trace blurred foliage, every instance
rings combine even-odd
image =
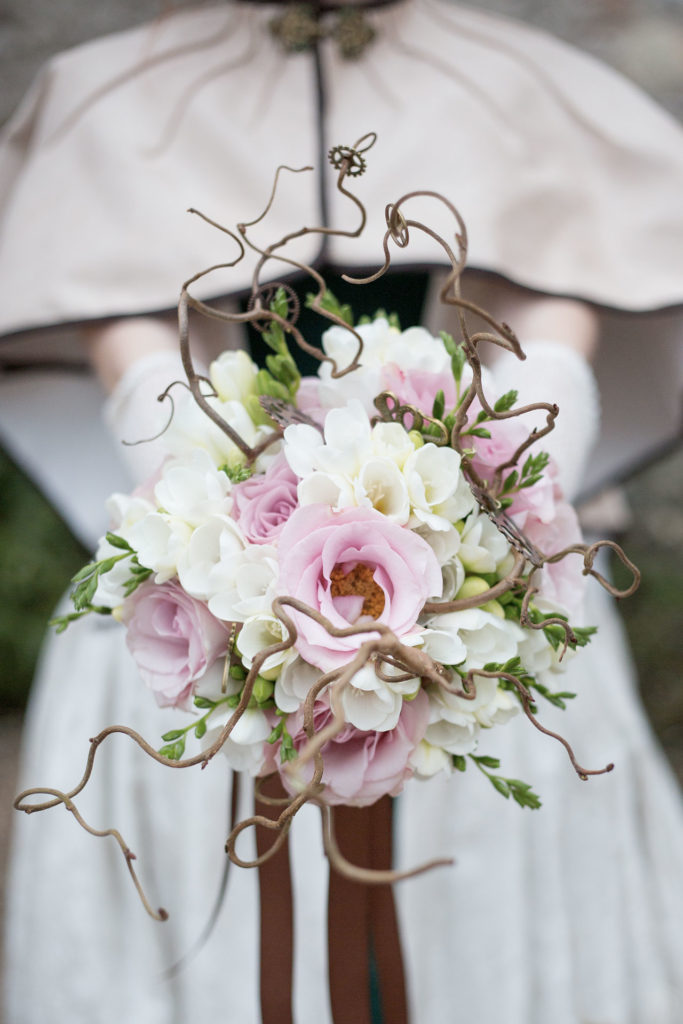
[[[4,708],[20,706],[25,702],[42,638],[55,605],[75,571],[87,560],[87,553],[51,507],[2,450],[0,450],[0,492],[2,499],[0,510],[0,645],[0,705]]]
[[[652,724],[683,785],[683,697],[681,628],[683,620],[683,449],[679,449],[641,474],[626,487],[629,503],[633,512],[633,524],[620,540],[630,558],[638,565],[642,573],[641,586],[635,595],[620,605],[638,672],[641,695]],[[613,569],[615,582],[625,584],[629,576],[616,559]]]

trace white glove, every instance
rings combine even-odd
[[[532,451],[547,451],[557,463],[560,483],[567,498],[572,499],[581,489],[584,466],[598,435],[600,412],[599,391],[591,368],[582,355],[566,345],[552,341],[537,340],[523,344],[527,359],[522,361],[505,351],[492,369],[496,396],[515,388],[519,394],[517,407],[540,401],[558,405],[560,411],[553,430],[534,445]],[[524,418],[530,429],[535,426],[539,428],[545,425],[546,415],[543,411],[527,414]]]
[[[121,455],[135,482],[140,483],[152,475],[160,465],[166,453],[163,437],[157,437],[171,419],[172,404],[169,398],[160,403],[157,399],[174,380],[186,381],[179,351],[154,351],[137,359],[125,372],[106,401],[103,412],[105,422],[121,446]],[[181,389],[180,385],[171,391],[171,396],[178,402]]]

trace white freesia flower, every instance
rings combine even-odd
[[[525,634],[517,624],[479,608],[434,615],[428,622],[428,628],[424,633],[424,650],[435,660],[447,665],[463,665],[466,669],[481,668],[489,662],[504,663],[518,654],[518,647]]]
[[[459,558],[454,557],[451,561],[442,566],[443,589],[439,599],[445,602],[454,600],[465,580],[465,570]]]
[[[305,424],[292,424],[285,429],[284,436],[284,453],[293,472],[300,478],[306,478],[317,470],[317,454],[322,442],[320,433],[315,427]]]
[[[497,567],[507,556],[509,552],[509,543],[488,516],[481,512],[468,517],[461,536],[461,544],[459,554],[460,559],[467,570],[472,573],[488,573],[495,572]]]
[[[395,728],[402,708],[403,700],[399,685],[387,683],[376,675],[374,664],[367,664],[356,673],[340,695],[346,721],[362,731],[375,730],[379,732],[388,731]]]
[[[257,775],[263,764],[263,745],[270,735],[272,730],[264,712],[257,708],[245,710],[221,748],[221,752],[225,755],[231,768],[235,771],[246,771],[252,776]],[[208,719],[209,728],[202,739],[203,750],[209,748],[218,738],[222,729],[235,711],[222,705]]]
[[[413,442],[409,434],[401,424],[394,422],[378,422],[372,429],[371,441],[373,455],[390,459],[402,470],[407,459],[415,450]]]
[[[345,407],[331,410],[325,419],[324,438],[313,428],[307,425],[292,425],[285,430],[285,454],[292,469],[301,479],[297,491],[299,505],[323,503],[339,509],[354,506],[372,507],[402,525],[408,521],[410,510],[407,483],[400,469],[414,450],[410,436],[400,424],[378,424],[373,427],[361,403],[354,398]]]
[[[156,500],[165,513],[183,520],[191,526],[199,526],[212,515],[229,514],[232,507],[231,482],[225,473],[217,469],[206,451],[200,448],[193,451],[188,459],[171,460],[164,464],[161,477],[154,490]]]
[[[389,324],[386,318],[378,317],[372,323],[358,326],[356,330],[363,340],[363,350],[360,357],[360,365],[367,367],[382,367],[389,363],[395,363],[403,370],[419,369],[433,373],[449,372],[450,359],[441,339],[433,336],[423,327],[412,327],[402,332]],[[325,352],[337,362],[340,368],[349,366],[358,348],[357,340],[350,330],[335,325],[323,334],[322,343]]]
[[[562,658],[563,643],[555,650],[547,639],[542,629],[531,629],[523,626],[523,638],[520,642],[519,649],[519,656],[528,671],[533,675],[538,675],[545,672],[560,673],[565,671],[570,661],[575,657],[577,652],[568,646]],[[545,599],[536,596],[534,603],[536,607],[546,618],[558,614],[567,615],[567,610]]]
[[[238,694],[244,686],[243,680],[233,679],[228,673],[224,681],[225,658],[220,657],[213,664],[193,686],[193,695],[205,697],[213,701],[219,701],[227,696]],[[208,723],[213,722],[213,716],[209,716]]]
[[[129,541],[137,552],[139,563],[155,572],[155,582],[162,583],[176,575],[178,563],[192,536],[192,528],[180,518],[154,511],[133,525],[129,531]]]
[[[271,614],[260,614],[248,618],[244,623],[240,631],[237,643],[244,666],[250,669],[257,655],[270,646],[277,644],[289,637],[289,633],[281,620]],[[293,660],[297,653],[290,647],[267,656],[259,670],[259,674],[268,680],[275,680],[285,663]]]
[[[177,572],[181,585],[192,596],[202,600],[209,600],[213,595],[234,584],[235,559],[244,549],[246,542],[236,522],[226,515],[214,515],[194,531],[178,557],[177,564]]]
[[[386,318],[377,318],[372,323],[360,325],[355,329],[363,341],[363,348],[360,357],[360,365],[372,365],[380,367],[387,361],[383,354],[387,351],[388,346],[400,336],[400,332],[395,328],[390,327]],[[326,354],[336,361],[339,369],[344,369],[350,365],[358,350],[358,342],[353,332],[340,326],[333,326],[322,335],[322,346]]]
[[[435,746],[423,739],[416,747],[409,759],[409,763],[413,768],[416,777],[422,779],[430,778],[442,771],[448,772],[453,770],[451,757],[444,749]]]
[[[249,545],[241,551],[237,551],[231,558],[230,578],[224,577],[222,585],[209,599],[208,603],[210,611],[219,618],[228,621],[243,621],[254,615],[270,613],[276,590],[278,572],[277,553],[275,548],[269,545]]]
[[[92,601],[94,605],[113,609],[119,606],[125,600],[125,585],[130,577],[130,556],[118,560],[109,572],[100,575]],[[126,554],[122,550],[112,545],[103,537],[99,542],[95,557],[97,561]]]
[[[325,504],[338,509],[346,508],[356,504],[353,484],[342,476],[335,476],[320,472],[315,472],[298,483],[297,490],[297,499],[300,506],[315,504]]]
[[[433,530],[448,530],[453,523],[463,518],[474,508],[475,500],[460,469],[460,455],[449,447],[439,447],[430,442],[415,450],[406,460],[403,471],[407,484],[414,517],[419,522],[424,523]]]
[[[475,675],[476,694],[473,699],[459,697],[435,686],[429,686],[430,720],[425,737],[428,742],[452,754],[468,754],[476,748],[480,728],[505,723],[518,712],[519,707],[513,695],[507,691],[499,689],[497,680]]]
[[[374,508],[389,518],[402,525],[408,522],[410,514],[410,502],[406,480],[397,465],[388,458],[370,458],[362,467],[354,482],[354,490],[355,504]]]
[[[165,435],[165,441],[173,455],[186,460],[196,448],[200,448],[206,451],[216,467],[224,465],[237,466],[244,464],[244,455],[238,447],[206,414],[189,395],[178,398],[172,421]],[[207,402],[249,446],[254,447],[272,431],[269,427],[255,425],[243,404],[236,400],[222,401],[218,398],[208,397]]]
[[[383,390],[382,369],[389,363],[395,364],[404,372],[419,370],[437,374],[450,374],[450,359],[440,338],[435,338],[426,330],[420,327],[413,327],[402,332],[390,326],[386,318],[379,318],[355,329],[364,341],[358,367],[353,373],[337,378],[332,377],[332,366],[327,363],[321,364],[319,393],[321,406],[336,406],[354,398],[359,400],[370,414],[374,413],[373,399]],[[350,329],[334,326],[323,334],[322,347],[337,363],[340,368],[348,368],[358,350],[358,341]]]
[[[295,712],[306,698],[310,690],[321,676],[321,669],[312,666],[298,655],[285,663],[275,685],[274,698],[278,708],[288,713]]]
[[[135,495],[127,495],[117,492],[107,498],[106,507],[112,524],[111,531],[129,541],[129,532],[133,525],[150,513],[155,511],[155,507],[149,500]]]
[[[255,393],[256,376],[259,369],[246,352],[242,350],[224,352],[210,365],[209,376],[220,400],[224,402],[233,401],[243,402],[250,395]]]
[[[324,429],[324,443],[319,446],[316,453],[316,468],[332,474],[343,474],[351,477],[357,474],[371,450],[371,424],[359,400],[353,400],[344,408],[331,410],[326,417]]]
[[[457,555],[460,545],[460,533],[452,524],[445,530],[433,530],[427,524],[423,523],[413,530],[420,535],[430,546],[434,552],[441,567],[442,575],[442,588],[440,594],[430,595],[431,600],[448,602],[453,599],[465,580],[465,570]]]
[[[449,754],[465,755],[472,752],[476,749],[481,728],[473,715],[465,713],[458,713],[451,711],[451,718],[439,718],[427,727],[425,738],[431,744],[442,749]]]
[[[131,564],[130,556],[122,557],[125,550],[115,547],[104,536],[99,542],[95,557],[96,562],[113,557],[118,559],[110,571],[99,576],[97,587],[92,599],[93,605],[115,608],[125,600],[125,585],[131,576],[130,569]],[[112,525],[111,531],[124,539],[135,548],[131,535],[134,525],[154,511],[154,506],[148,501],[140,497],[114,493],[109,498],[106,505]]]

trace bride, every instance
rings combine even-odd
[[[172,310],[180,283],[199,268],[226,260],[225,240],[182,212],[190,205],[225,224],[257,215],[269,193],[276,164],[316,165],[314,184],[290,183],[268,226],[268,241],[301,224],[344,224],[345,212],[324,172],[324,152],[373,129],[380,136],[359,189],[371,216],[364,236],[301,251],[330,269],[377,265],[384,204],[412,188],[430,187],[451,197],[464,215],[471,241],[469,293],[513,325],[529,353],[521,386],[561,405],[560,428],[552,440],[567,489],[584,494],[643,455],[675,425],[678,408],[675,305],[681,302],[683,134],[678,126],[619,76],[558,41],[508,20],[435,0],[408,0],[367,8],[353,25],[354,58],[344,53],[340,12],[294,23],[280,7],[240,2],[177,12],[147,26],[90,43],[51,61],[5,132],[0,154],[4,201],[0,255],[2,352],[37,354],[46,369],[18,387],[2,383],[4,419],[13,418],[20,451],[75,526],[94,541],[103,528],[103,498],[126,484],[120,454],[97,427],[93,384],[51,375],[47,365],[79,339],[110,396],[105,408],[116,439],[153,434],[154,398],[178,373]],[[614,774],[582,784],[553,744],[512,722],[480,747],[540,792],[544,808],[535,814],[504,802],[482,778],[456,776],[408,786],[397,807],[396,844],[401,867],[438,855],[454,855],[457,865],[397,887],[412,1024],[473,1020],[485,1024],[678,1024],[683,997],[683,805],[640,709],[622,631],[609,598],[594,588],[584,614],[600,636],[570,667],[566,686],[580,695],[559,723],[586,761],[616,761]],[[204,773],[170,772],[118,737],[103,748],[79,809],[96,828],[119,827],[137,855],[144,887],[172,916],[164,925],[145,918],[114,844],[89,838],[60,809],[17,822],[8,911],[7,1024],[34,1024],[43,1020],[177,1024],[222,1017],[245,1024],[259,1021],[257,899],[254,873],[234,870],[212,938],[186,966],[168,973],[202,931],[221,879],[232,780],[217,758]],[[21,784],[70,788],[81,775],[89,737],[114,721],[133,725],[153,743],[177,721],[145,698],[117,624],[90,617],[46,645],[28,717]],[[294,1000],[296,1024],[329,1022],[325,912],[327,872],[314,808],[292,830],[296,944]],[[431,272],[425,310],[409,313],[436,330],[449,326],[437,304],[436,251],[419,243],[404,251],[403,273]],[[221,286],[230,304],[250,285],[239,269]],[[128,473],[143,476],[155,454],[147,447],[135,451]],[[244,342],[236,335],[203,338],[205,352]],[[598,428],[596,377],[602,397],[602,425]],[[292,52],[297,31],[305,35],[301,52]]]

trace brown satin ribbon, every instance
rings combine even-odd
[[[329,985],[334,1024],[372,1024],[370,997],[370,960],[374,956],[384,1024],[407,1024],[407,1009],[402,957],[392,888],[388,885],[363,885],[330,871],[328,903]],[[261,943],[261,1003],[263,1024],[292,1024],[293,910],[288,842],[259,868]],[[379,871],[392,867],[392,801],[385,797],[368,808],[335,807],[334,826],[337,842],[343,855],[352,863]],[[259,857],[269,849],[276,834],[261,827],[256,830]],[[279,781],[274,775],[261,786],[264,794],[271,797],[285,796]],[[257,801],[256,811],[274,820],[281,809]]]
[[[390,885],[363,885],[330,871],[328,919],[330,998],[335,1024],[371,1024],[369,963],[372,949],[376,963],[383,1024],[407,1024],[407,1008],[402,956],[392,889]],[[384,798],[367,808],[334,807],[334,826],[337,842],[343,855],[354,864],[378,870],[390,869],[392,865],[392,803],[389,797]]]
[[[293,1024],[292,997],[293,939],[293,912],[289,849],[287,839],[279,850],[259,867],[260,909],[260,988],[262,1024]],[[275,830],[256,828],[257,856],[262,856],[272,845],[278,834]],[[272,798],[284,798],[286,794],[276,774],[261,782],[261,793]],[[261,802],[255,797],[255,812],[274,820],[281,814],[282,807]]]

